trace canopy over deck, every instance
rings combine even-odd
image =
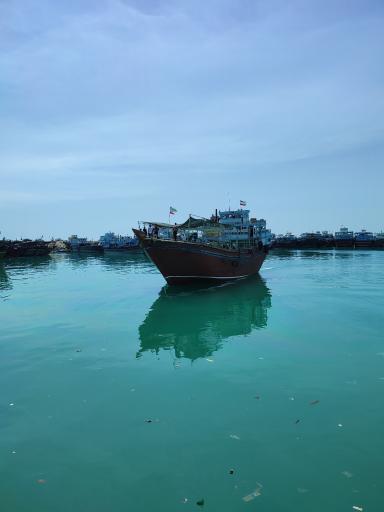
[[[184,222],[179,224],[176,223],[174,224],[152,221],[140,221],[141,224],[146,225],[150,224],[154,226],[158,226],[160,228],[174,228],[175,226],[179,229],[201,229],[215,227],[223,227],[227,225],[231,227],[231,223],[225,223],[216,221],[216,219],[199,218],[191,216]]]
[[[150,221],[139,221],[140,224],[147,225],[157,226],[160,228],[172,228],[176,226],[177,227],[179,227],[181,225],[176,223],[174,224],[166,223],[162,222]]]
[[[190,216],[186,221],[178,226],[182,229],[196,229],[216,226],[219,224],[214,220],[212,220],[204,218],[197,218]]]

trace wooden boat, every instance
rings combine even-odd
[[[48,242],[41,240],[31,241],[33,240],[24,239],[26,240],[14,241],[5,241],[5,247],[1,247],[1,251],[6,251],[4,257],[14,258],[15,257],[47,256],[51,251],[51,249]]]
[[[133,229],[144,251],[157,267],[169,284],[179,284],[200,281],[229,281],[247,277],[258,273],[268,253],[271,239],[270,231],[266,229],[266,224],[264,220],[249,219],[249,210],[240,210],[232,211],[228,210],[215,215],[208,219],[195,219],[191,217],[183,224],[176,225],[144,222],[144,226],[150,224],[158,227],[157,236],[148,236],[146,229]]]

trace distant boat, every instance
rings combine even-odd
[[[200,281],[228,281],[246,277],[258,273],[268,253],[271,242],[271,231],[266,229],[266,223],[264,219],[249,219],[249,210],[238,209],[234,211],[228,210],[217,213],[209,219],[190,217],[185,223],[177,225],[150,222],[144,222],[144,226],[156,227],[156,236],[148,236],[146,232],[140,229],[132,229],[141,245],[148,256],[158,268],[169,284],[179,284]]]
[[[280,248],[296,248],[297,246],[297,237],[291,233],[289,232],[284,235],[282,234],[277,235],[273,241],[273,247]]]
[[[347,227],[341,227],[339,231],[335,233],[335,238],[334,236],[335,243],[335,247],[338,248],[353,248],[355,244],[354,232],[353,231],[349,231]]]
[[[4,257],[5,257],[7,250],[7,246],[5,241],[0,241],[0,259]]]
[[[322,232],[319,231],[315,232],[309,232],[301,234],[297,240],[299,248],[319,248],[332,247],[334,243],[334,238],[332,234],[328,233],[328,231],[324,231]]]
[[[37,240],[23,239],[25,240],[7,241],[0,241],[0,256],[9,258],[20,257],[47,256],[51,252],[51,248],[48,242],[41,240]]]
[[[105,253],[119,253],[119,254],[127,252],[138,251],[142,250],[139,244],[139,241],[137,237],[124,236],[120,235],[116,235],[112,232],[108,232],[100,237],[99,242],[103,248]]]
[[[103,253],[103,247],[99,243],[95,242],[88,241],[86,237],[79,237],[76,235],[71,235],[68,240],[69,246],[70,244],[71,251],[75,252],[84,253]]]
[[[374,236],[372,232],[369,232],[364,229],[360,230],[362,231],[356,233],[355,236],[355,247],[358,248],[368,248],[373,247],[374,243]]]
[[[384,248],[384,232],[382,231],[377,233],[376,234],[374,238],[374,247],[379,248]]]

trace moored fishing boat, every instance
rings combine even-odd
[[[228,210],[217,213],[209,219],[190,217],[185,223],[176,225],[150,222],[143,222],[143,229],[133,229],[142,247],[148,256],[158,268],[169,284],[177,284],[201,281],[228,281],[246,277],[258,273],[269,250],[271,239],[271,233],[266,228],[266,223],[264,219],[249,219],[249,210],[238,209],[234,211]],[[148,236],[147,226],[153,227],[152,236]]]
[[[88,241],[87,238],[78,237],[77,235],[71,235],[68,240],[68,243],[70,247],[72,252],[86,253],[95,254],[103,253],[103,247],[97,242]]]
[[[112,232],[108,232],[101,236],[99,240],[99,244],[103,247],[104,253],[109,254],[121,254],[127,252],[136,252],[141,250],[138,239],[135,237],[116,235]]]
[[[47,256],[51,251],[49,243],[42,240],[37,240],[33,241],[29,239],[23,239],[25,240],[8,241],[2,242],[1,252],[5,250],[5,257],[9,258],[22,257],[43,256]]]
[[[372,232],[369,232],[364,229],[360,230],[362,231],[356,233],[355,236],[355,247],[358,248],[370,248],[374,246],[374,236]]]
[[[377,233],[376,234],[374,238],[373,245],[376,248],[384,248],[384,232],[382,231]]]
[[[4,258],[7,252],[7,246],[5,241],[0,241],[0,259]]]
[[[334,242],[335,240],[335,247],[338,248],[353,248],[355,244],[354,233],[353,231],[349,231],[347,227],[341,227],[339,231],[335,233]]]
[[[276,248],[281,248],[288,249],[297,248],[297,237],[291,233],[289,232],[284,235],[282,234],[277,235],[273,242],[273,247]]]

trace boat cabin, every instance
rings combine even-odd
[[[174,239],[176,230],[176,240],[190,242],[206,243],[214,245],[219,245],[233,248],[241,246],[243,247],[252,246],[260,243],[264,246],[269,246],[272,239],[272,235],[270,230],[266,229],[266,223],[265,219],[261,219],[249,218],[250,210],[239,209],[239,210],[230,210],[217,212],[209,219],[190,215],[188,220],[182,224],[167,224],[156,222],[142,222],[142,223],[150,237],[153,230],[153,225],[157,227],[155,238],[164,239]]]

